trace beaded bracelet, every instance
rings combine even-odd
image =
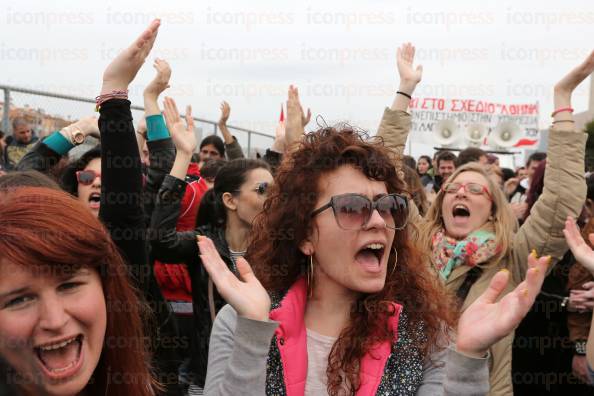
[[[107,100],[114,99],[128,99],[128,90],[113,90],[109,93],[100,95],[95,98],[96,104],[96,109],[94,109],[98,112],[102,103],[106,102]]]

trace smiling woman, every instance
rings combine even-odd
[[[0,383],[16,388],[11,394],[33,395],[44,394],[58,396],[84,393],[90,395],[152,395],[151,385],[154,381],[148,369],[148,354],[144,347],[141,317],[142,307],[128,280],[125,264],[101,223],[80,203],[65,193],[47,188],[24,187],[2,194],[0,204],[0,341],[0,359],[6,363],[0,370]]]

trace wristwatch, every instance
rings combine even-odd
[[[585,340],[579,340],[574,343],[574,353],[578,355],[586,355],[586,345],[587,341]]]
[[[70,143],[75,146],[79,145],[83,143],[85,139],[85,135],[79,127],[75,126],[69,126],[64,128],[64,129],[69,137]]]

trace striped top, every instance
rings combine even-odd
[[[234,265],[236,262],[237,258],[242,257],[245,255],[246,251],[234,251],[230,249],[229,248],[230,255]]]

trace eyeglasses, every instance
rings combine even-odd
[[[78,183],[79,183],[83,185],[92,185],[96,178],[101,176],[101,174],[96,172],[93,170],[83,170],[81,171],[77,171],[76,174],[77,179]]]
[[[330,207],[333,209],[335,219],[339,227],[346,230],[359,230],[365,227],[369,221],[375,209],[380,215],[384,220],[386,227],[397,230],[401,230],[406,226],[408,214],[408,207],[406,197],[396,194],[390,194],[382,196],[373,202],[370,199],[363,195],[352,193],[332,196],[329,203],[313,211],[311,216],[314,217]]]
[[[451,182],[446,184],[442,186],[442,190],[446,193],[450,194],[454,194],[458,192],[461,187],[463,187],[465,191],[471,194],[478,195],[486,194],[490,201],[492,197],[488,189],[484,186],[478,183],[472,183],[474,182],[466,183],[459,183]]]
[[[258,183],[257,187],[255,189],[251,189],[250,191],[254,191],[259,195],[267,195],[270,184],[267,182],[260,182],[262,183]],[[241,190],[235,190],[235,192],[241,192]]]

